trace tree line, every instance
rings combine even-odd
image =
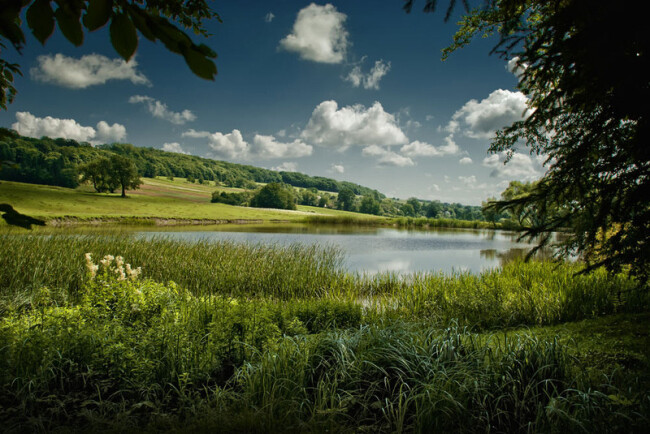
[[[238,192],[215,191],[212,196],[212,202],[238,206],[244,206],[286,209],[296,209],[296,205],[303,205],[320,207],[367,214],[394,217],[415,217],[440,218],[464,220],[487,220],[481,207],[455,203],[451,204],[438,201],[426,201],[411,197],[405,201],[399,199],[382,197],[373,194],[357,195],[350,189],[344,188],[336,194],[320,191],[312,187],[304,189],[296,188],[288,184],[272,182],[261,188]],[[499,218],[506,218],[507,214],[502,214]]]
[[[67,139],[55,139],[44,137],[38,139],[21,136],[14,131],[0,127],[0,161],[5,162],[0,173],[0,179],[74,188],[80,184],[80,166],[100,158],[110,158],[114,153],[132,160],[140,176],[151,178],[158,176],[170,176],[217,182],[222,186],[252,189],[257,187],[257,183],[283,183],[297,187],[309,188],[336,193],[346,188],[352,190],[356,196],[371,194],[382,198],[386,196],[377,191],[354,183],[316,176],[311,176],[296,172],[280,172],[253,166],[220,161],[194,156],[167,152],[152,148],[137,147],[130,144],[113,144],[94,147],[88,143]]]
[[[467,220],[485,220],[481,207],[421,200],[413,197],[405,201],[387,197],[376,190],[348,182],[294,172],[279,172],[258,167],[208,159],[195,156],[167,152],[152,148],[143,148],[128,144],[113,144],[94,147],[88,143],[68,139],[43,137],[39,139],[21,136],[12,130],[0,128],[0,159],[3,163],[0,178],[5,180],[74,188],[85,182],[90,183],[97,192],[113,192],[120,188],[124,196],[126,189],[137,188],[140,177],[153,178],[157,176],[180,177],[192,182],[202,183],[211,181],[220,186],[240,188],[248,191],[233,193],[215,191],[211,201],[233,205],[270,207],[266,201],[257,202],[252,200],[259,191],[259,183],[274,185],[271,198],[284,197],[281,208],[295,209],[295,205],[317,206],[375,215],[415,217],[444,218]],[[275,185],[284,186],[280,190]]]

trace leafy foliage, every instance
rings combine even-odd
[[[121,196],[126,198],[126,189],[135,189],[139,187],[141,183],[136,166],[133,161],[125,157],[118,155],[112,155],[110,158],[110,174],[115,183],[121,187]]]
[[[361,201],[359,208],[359,212],[367,214],[379,215],[381,211],[380,205],[378,201],[372,196],[364,196]]]
[[[307,246],[277,247],[228,243],[187,243],[99,236],[1,236],[0,311],[0,421],[7,430],[155,431],[159,430],[248,432],[291,431],[375,431],[478,432],[488,426],[498,432],[570,432],[583,429],[595,432],[644,432],[648,413],[647,360],[610,347],[592,334],[591,323],[564,324],[559,328],[580,326],[594,345],[584,354],[555,338],[555,330],[475,332],[464,326],[484,328],[556,323],[610,313],[648,309],[648,295],[625,276],[613,276],[604,271],[577,276],[578,265],[529,262],[513,264],[478,275],[356,276],[341,272],[331,251]],[[642,323],[628,339],[648,341]],[[613,359],[612,363],[592,357],[595,350]],[[124,254],[134,266],[108,252]],[[604,362],[616,371],[600,370]]]
[[[257,167],[162,151],[157,149],[137,147],[130,144],[112,144],[93,147],[89,144],[61,138],[53,139],[45,137],[38,139],[20,136],[11,130],[0,128],[0,161],[10,161],[16,163],[11,167],[4,167],[0,172],[0,179],[76,188],[78,184],[78,170],[80,166],[100,158],[110,158],[114,153],[128,158],[134,162],[140,175],[145,177],[168,176],[215,181],[226,187],[232,187],[254,189],[258,187],[257,183],[279,182],[298,187],[336,192],[345,187],[352,189],[357,194],[371,194],[383,198],[382,194],[370,188],[347,182],[293,172],[278,172]]]
[[[216,192],[213,192],[211,202],[214,203],[223,203],[228,205],[241,206],[247,206],[251,199],[252,194],[248,192],[244,192],[240,193],[236,192],[214,191]]]
[[[81,176],[81,182],[90,182],[93,186],[96,192],[109,192],[113,193],[118,186],[117,182],[111,175],[111,162],[109,158],[104,157],[100,157],[89,162],[81,166],[79,169]]]
[[[252,207],[263,208],[270,208],[296,210],[295,198],[291,188],[279,183],[269,183],[260,189],[251,199],[250,204]]]
[[[614,271],[630,267],[634,273],[646,279],[650,276],[650,153],[647,145],[650,129],[645,102],[650,94],[647,57],[650,41],[642,30],[645,24],[642,14],[636,14],[611,2],[569,1],[499,0],[490,2],[463,19],[453,44],[444,55],[469,43],[476,34],[498,34],[501,39],[493,51],[505,58],[516,62],[519,79],[518,88],[528,97],[531,110],[528,117],[498,132],[489,150],[511,155],[524,143],[532,152],[546,157],[548,172],[532,192],[525,196],[497,203],[497,209],[516,207],[535,207],[539,218],[527,227],[526,235],[548,241],[548,233],[569,226],[573,231],[563,244],[565,254],[582,253],[594,268],[603,265]]]
[[[32,33],[41,44],[45,43],[53,33],[56,25],[69,42],[76,46],[82,45],[84,38],[84,28],[88,31],[94,31],[108,24],[111,43],[118,54],[127,61],[131,59],[136,51],[138,43],[138,32],[152,42],[160,40],[167,50],[183,56],[187,64],[194,74],[204,79],[213,80],[218,71],[213,61],[217,56],[213,50],[204,44],[196,44],[179,26],[204,36],[209,36],[203,26],[203,21],[215,18],[220,20],[218,15],[212,11],[205,0],[184,1],[180,0],[129,0],[77,0],[73,1],[53,0],[9,0],[3,2],[0,17],[0,48],[5,49],[4,40],[8,41],[19,53],[25,45],[25,38],[20,17],[24,8],[27,24]],[[13,85],[14,74],[21,74],[19,66],[0,59],[0,107],[6,110],[7,104],[13,101],[16,91]]]
[[[347,211],[352,211],[355,207],[356,197],[355,192],[348,188],[343,188],[339,193],[337,197],[337,208]]]

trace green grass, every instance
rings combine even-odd
[[[106,219],[145,219],[239,221],[301,221],[308,215],[318,213],[328,215],[360,215],[341,211],[302,206],[296,211],[261,209],[210,203],[211,193],[216,189],[233,191],[238,189],[232,189],[189,183],[183,180],[170,181],[165,178],[149,179],[144,177],[141,189],[127,192],[128,198],[122,198],[117,194],[96,194],[87,185],[74,190],[65,188],[4,181],[0,183],[0,203],[10,203],[18,212],[48,220],[65,219],[85,221]]]
[[[0,203],[9,203],[19,212],[48,221],[55,224],[117,222],[129,224],[199,224],[237,222],[303,222],[311,224],[389,226],[416,228],[441,228],[492,229],[496,226],[487,222],[444,219],[410,218],[390,218],[326,208],[298,205],[296,211],[252,208],[209,203],[214,190],[234,192],[245,190],[237,188],[217,187],[209,183],[204,184],[190,183],[184,179],[159,177],[154,179],[142,178],[143,184],[139,190],[128,191],[128,198],[121,198],[119,194],[98,194],[89,186],[85,185],[75,189],[4,181],[0,182]],[[0,226],[6,226],[4,220],[0,220]]]
[[[0,269],[7,270],[0,275],[0,294],[8,296],[37,290],[43,286],[72,295],[82,287],[85,279],[83,254],[91,251],[96,257],[111,254],[124,256],[134,265],[144,268],[145,276],[159,282],[173,281],[197,295],[256,296],[285,300],[325,298],[354,302],[364,307],[368,317],[385,318],[411,317],[424,319],[436,324],[445,324],[453,319],[465,325],[482,329],[526,324],[543,325],[625,311],[644,310],[648,304],[645,292],[636,290],[637,283],[623,276],[609,275],[602,270],[584,275],[575,275],[582,269],[576,264],[558,265],[550,262],[512,263],[499,270],[487,271],[478,276],[467,273],[450,275],[426,273],[416,273],[404,276],[388,273],[367,276],[347,274],[342,268],[342,255],[337,249],[298,245],[279,247],[260,244],[241,244],[227,241],[211,242],[182,242],[163,239],[143,240],[126,233],[110,234],[104,236],[82,235],[0,235],[4,253],[0,258]]]
[[[303,246],[274,247],[226,242],[192,244],[162,239],[142,240],[125,235],[0,234],[0,421],[5,431],[91,431],[354,432],[644,432],[650,413],[650,319],[647,289],[623,275],[609,275],[602,271],[581,275],[577,264],[516,263],[476,276],[467,274],[353,275],[341,270],[341,256],[337,250]],[[96,264],[105,254],[121,255],[134,267],[142,267],[141,277],[119,281],[118,264],[100,268],[92,279],[83,255],[90,251]]]

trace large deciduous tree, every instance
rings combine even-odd
[[[650,63],[648,59],[650,40],[647,30],[647,17],[633,5],[623,5],[617,2],[581,0],[489,0],[463,18],[453,43],[444,53],[443,57],[469,43],[477,35],[496,34],[500,39],[493,51],[512,63],[519,78],[518,88],[528,99],[530,116],[499,131],[489,147],[491,152],[511,155],[520,148],[527,147],[529,151],[546,158],[547,172],[533,191],[521,197],[496,201],[497,210],[526,206],[537,208],[540,217],[526,228],[526,235],[548,241],[550,232],[563,228],[571,228],[571,234],[563,244],[563,253],[581,253],[592,267],[604,266],[613,271],[628,269],[645,281],[650,275],[650,129],[648,103],[650,95]],[[425,7],[435,6],[436,1],[428,0]]]
[[[126,189],[136,189],[140,186],[141,180],[136,166],[132,160],[128,158],[115,154],[110,157],[110,176],[113,183],[121,187],[121,196],[126,198]]]
[[[348,188],[342,188],[339,192],[337,198],[337,208],[342,210],[349,211],[353,210],[355,204],[356,196],[352,190]]]
[[[359,208],[359,212],[367,214],[379,215],[381,211],[380,204],[372,195],[367,195],[362,198]]]
[[[111,174],[111,161],[107,158],[101,157],[82,165],[79,169],[81,176],[81,181],[91,183],[96,192],[112,192],[119,186]]]

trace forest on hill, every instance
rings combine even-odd
[[[388,198],[379,191],[350,182],[295,172],[286,172],[183,154],[168,152],[153,148],[144,148],[125,143],[117,143],[95,146],[69,139],[43,137],[39,139],[22,136],[12,130],[0,127],[0,180],[76,188],[85,179],[82,175],[88,163],[106,161],[117,155],[126,158],[134,163],[139,176],[149,178],[160,176],[182,178],[201,184],[210,181],[218,186],[240,188],[251,191],[260,188],[259,184],[286,184],[306,191],[294,192],[297,204],[333,207],[349,211],[388,216],[443,218],[466,220],[485,220],[480,206],[444,203],[413,198],[406,200]],[[218,190],[212,201],[238,205],[248,205],[250,194],[233,199],[238,193],[224,193]],[[317,196],[318,191],[333,193]],[[319,202],[315,197],[326,198]]]
[[[255,183],[268,183],[275,182],[288,184],[295,187],[308,188],[337,193],[343,189],[350,189],[357,195],[372,195],[380,199],[386,197],[381,192],[354,183],[317,176],[311,176],[296,172],[286,172],[204,158],[196,156],[168,152],[152,148],[137,147],[131,144],[110,144],[94,147],[88,143],[68,139],[43,137],[39,139],[21,136],[12,130],[0,128],[0,160],[2,164],[0,179],[73,188],[79,185],[78,167],[100,157],[108,157],[115,153],[131,159],[135,164],[141,176],[151,178],[158,176],[169,176],[217,182],[226,187],[256,188]]]
[[[200,183],[211,181],[218,186],[254,190],[259,188],[258,183],[268,184],[275,183],[284,184],[310,191],[296,192],[296,203],[308,205],[334,207],[344,210],[378,215],[459,219],[466,220],[485,220],[480,207],[455,203],[451,204],[412,198],[405,200],[388,198],[379,191],[350,182],[292,172],[279,171],[182,154],[118,143],[94,146],[89,143],[68,139],[43,137],[38,139],[22,136],[12,130],[0,127],[0,180],[12,181],[75,188],[83,181],[82,172],[83,167],[94,161],[104,161],[115,155],[126,157],[135,164],[139,176],[149,178],[160,176],[181,178]],[[223,192],[217,192],[212,201],[240,205],[251,198],[247,196],[232,203],[232,195],[222,199]],[[319,196],[330,199],[319,202],[312,199],[318,191],[334,193]]]

